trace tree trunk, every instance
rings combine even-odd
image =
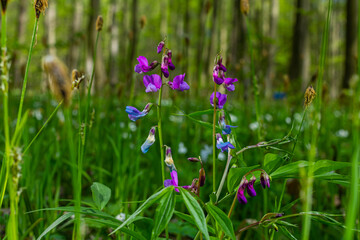
[[[289,72],[290,81],[302,80],[302,86],[304,89],[309,81],[310,54],[309,35],[308,27],[309,23],[309,17],[307,16],[310,8],[310,0],[297,0],[296,16],[293,35],[293,41],[291,62]]]
[[[70,28],[72,34],[69,35],[70,48],[69,57],[69,65],[70,69],[74,69],[74,68],[78,69],[80,68],[79,63],[80,48],[79,46],[82,40],[83,35],[81,30],[82,28],[82,21],[84,9],[83,8],[83,2],[81,1],[75,1],[75,8],[73,12],[72,21]]]
[[[110,18],[112,22],[111,23],[110,29],[111,33],[110,58],[109,64],[110,78],[110,83],[111,87],[113,87],[118,84],[119,74],[118,60],[119,52],[119,30],[116,13],[118,12],[118,5],[116,0],[112,0],[110,7]]]
[[[351,79],[352,75],[356,74],[357,66],[357,61],[356,57],[357,53],[357,30],[356,32],[357,26],[357,8],[358,0],[347,0],[347,4],[346,8],[347,10],[346,33],[346,44],[345,69],[343,83],[343,87],[345,88],[349,88],[349,80]]]
[[[17,39],[18,43],[21,47],[25,45],[26,35],[26,24],[28,20],[27,9],[28,5],[26,1],[19,1],[18,4],[18,15],[17,30],[15,33],[15,39]],[[17,88],[21,86],[24,75],[25,68],[26,62],[26,56],[20,53],[22,52],[19,51],[15,51],[14,56],[14,61],[12,65],[14,68],[14,84]]]
[[[265,84],[265,98],[270,99],[272,95],[273,89],[273,80],[275,76],[276,72],[274,61],[275,60],[276,50],[277,25],[279,12],[279,0],[271,0],[270,7],[271,8],[270,17],[269,38],[270,36],[271,42],[268,48],[268,64],[266,73]]]
[[[55,57],[56,53],[56,10],[56,2],[52,2],[54,3],[50,4],[47,10],[46,18],[47,22],[47,43],[49,54],[54,55]]]

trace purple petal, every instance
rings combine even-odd
[[[190,89],[189,85],[185,82],[184,82],[180,84],[179,90],[182,91],[189,90]]]
[[[225,88],[229,91],[234,91],[235,89],[235,88],[234,84],[228,84],[230,85],[225,84]]]
[[[230,84],[238,81],[238,79],[234,78],[225,78],[224,82],[226,83],[224,84]]]
[[[151,76],[153,80],[153,82],[157,89],[160,89],[162,84],[161,77],[159,75],[155,74],[151,75]]]
[[[172,62],[171,58],[169,56],[168,61],[168,66],[170,70],[175,70],[175,67],[173,63]]]
[[[174,186],[173,181],[172,179],[166,179],[164,182],[164,186],[166,187],[170,186]]]
[[[137,59],[140,65],[143,66],[149,66],[148,61],[144,56],[139,56]]]
[[[144,75],[143,80],[143,82],[146,88],[148,87],[149,83],[151,83],[151,76],[147,75]]]
[[[140,74],[142,73],[142,71],[140,65],[141,64],[137,64],[135,67],[134,71]]]
[[[224,81],[224,79],[217,76],[213,76],[213,79],[216,84],[221,85]]]
[[[169,76],[169,72],[167,67],[161,67],[161,71],[162,71],[165,78],[168,78]]]
[[[173,170],[175,171],[171,171],[171,179],[173,180],[174,186],[178,186],[178,178],[177,171]]]
[[[154,84],[150,83],[149,84],[147,88],[146,88],[145,92],[157,92],[158,90],[158,89]]]
[[[165,44],[164,41],[162,41],[158,44],[157,49],[157,53],[160,53],[162,50]]]

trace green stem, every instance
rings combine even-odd
[[[162,117],[161,110],[162,92],[163,86],[162,86],[159,91],[158,102],[157,110],[158,124],[158,131],[160,147],[161,159],[160,158],[161,164],[162,181],[162,185],[164,183],[165,179],[165,173],[164,156],[163,145],[162,126]],[[161,81],[162,79],[162,73],[161,75]]]
[[[307,177],[303,180],[306,181],[305,200],[303,208],[304,212],[308,212],[311,211],[312,207],[313,176],[314,169],[313,164],[315,162],[319,132],[321,115],[322,95],[322,85],[323,79],[326,54],[328,42],[329,28],[332,9],[332,0],[328,0],[328,7],[327,18],[324,29],[320,56],[319,75],[317,83],[317,96],[315,104],[315,116],[314,123],[312,129],[312,133],[311,146],[308,157],[309,161],[309,165]],[[310,215],[305,215],[303,219],[302,239],[305,240],[309,239],[311,224],[311,219]]]
[[[29,50],[28,57],[26,65],[25,73],[24,77],[22,90],[20,102],[18,112],[17,122],[16,125],[15,132],[18,130],[20,122],[21,122],[22,112],[23,105],[26,89],[28,77],[29,68],[32,55],[33,48],[36,40],[37,29],[38,23],[38,18],[35,18],[35,21],[33,30],[32,37]]]
[[[353,150],[352,161],[351,176],[350,193],[348,207],[346,213],[346,222],[345,220],[346,230],[344,236],[344,240],[349,240],[353,239],[355,222],[358,222],[357,217],[359,209],[358,203],[359,199],[358,185],[359,173],[360,149],[359,145],[360,145],[359,135],[360,127],[359,119],[360,109],[360,102],[358,99],[360,92],[360,81],[358,80],[355,87],[354,91],[353,100],[353,124],[352,128],[353,140]],[[358,14],[358,57],[360,53],[360,14]],[[360,76],[360,61],[358,61],[358,76]],[[358,4],[359,12],[360,10],[360,4]]]
[[[42,132],[53,117],[61,106],[63,102],[63,100],[62,100],[53,111],[49,117],[37,133],[28,145],[23,152],[23,155],[25,155],[25,154],[29,149],[34,142],[37,138]]]
[[[214,107],[213,118],[213,192],[216,192],[216,107],[217,103],[216,92],[216,83],[214,83],[214,94],[213,103]]]
[[[300,126],[299,127],[297,134],[295,136],[295,140],[291,154],[291,156],[289,162],[291,162],[293,158],[295,149],[297,144],[299,134],[300,134],[302,127],[305,117],[307,109],[307,106],[306,106],[303,112],[303,114]]]
[[[80,91],[78,91],[78,118],[79,129],[78,132],[78,154],[77,159],[78,157],[77,170],[77,174],[76,193],[76,197],[75,208],[77,212],[80,212],[81,204],[82,183],[82,166],[83,164],[81,154],[81,127],[81,104]],[[81,239],[81,234],[80,232],[81,220],[79,216],[76,223],[77,227],[78,225],[77,229],[76,234],[77,232],[77,238],[75,239]]]

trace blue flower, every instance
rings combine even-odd
[[[232,149],[236,148],[229,142],[224,142],[220,134],[218,132],[216,135],[217,141],[216,146],[219,150],[220,148],[222,152],[227,151],[228,151],[228,148]]]
[[[152,127],[149,132],[149,134],[146,140],[141,147],[141,150],[143,153],[147,153],[150,147],[154,144],[155,140],[155,127]]]
[[[126,113],[128,113],[128,116],[130,120],[135,121],[142,117],[146,116],[149,112],[150,111],[153,104],[149,103],[145,106],[145,107],[143,111],[139,111],[137,108],[130,106],[126,106]]]
[[[225,116],[223,112],[221,112],[219,119],[219,123],[220,127],[222,130],[222,134],[226,135],[231,133],[231,128],[235,128],[238,126],[235,126],[227,125],[225,121]]]

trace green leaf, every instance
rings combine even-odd
[[[329,160],[320,160],[315,162],[314,170],[314,174],[316,175],[320,175],[326,173],[337,170],[343,168],[352,166],[350,162],[340,162]]]
[[[255,166],[236,168],[231,168],[228,175],[227,179],[227,183],[228,191],[231,192],[239,185],[242,178],[246,173],[260,166],[261,165],[253,165]]]
[[[176,200],[174,191],[168,191],[162,198],[159,205],[156,210],[155,217],[154,226],[152,232],[152,239],[156,239],[159,235],[165,228],[173,215],[173,214],[175,207]]]
[[[283,162],[284,161],[282,157],[277,154],[271,153],[267,153],[264,158],[264,167],[265,171],[269,174],[273,172],[275,170],[280,167]]]
[[[230,237],[231,239],[236,240],[236,239],[232,223],[230,219],[228,217],[222,210],[215,206],[210,204],[208,204],[207,207],[207,209],[209,213],[215,220],[219,225],[226,235]]]
[[[279,227],[279,228],[284,235],[290,239],[295,240],[297,240],[297,238],[292,235],[286,227],[280,226]]]
[[[188,114],[188,116],[195,117],[193,116],[197,116],[201,115],[199,116],[206,114],[213,114],[214,110],[215,109],[207,109],[209,110],[204,110],[191,113]]]
[[[272,178],[278,178],[285,177],[289,178],[292,177],[296,177],[298,173],[300,168],[303,168],[308,167],[308,161],[298,161],[296,162],[290,163],[286,165],[280,167],[272,173],[270,174]]]
[[[187,190],[180,188],[179,189],[181,194],[183,198],[185,204],[189,212],[194,219],[195,223],[198,228],[203,234],[205,239],[209,240],[210,239],[208,231],[204,213],[202,209],[197,201]]]
[[[178,217],[182,219],[188,223],[192,224],[192,225],[196,226],[196,225],[193,218],[190,215],[182,213],[183,212],[174,211],[174,214]],[[215,230],[210,226],[208,226],[208,229],[211,234],[215,234]]]
[[[69,213],[67,213],[61,216],[57,219],[47,228],[45,230],[37,239],[38,240],[42,239],[45,235],[55,228],[60,224],[69,218],[73,215],[75,214],[71,212]]]
[[[110,199],[111,195],[111,189],[104,185],[100,183],[96,182],[94,182],[91,187],[92,194],[94,202],[98,208],[98,209],[102,210],[106,205]]]
[[[175,189],[171,186],[163,189],[156,193],[150,196],[134,213],[128,218],[118,227],[112,232],[109,234],[111,235],[118,231],[120,229],[134,221],[135,217],[141,213],[143,211],[152,205],[156,202],[169,191],[173,191]]]

